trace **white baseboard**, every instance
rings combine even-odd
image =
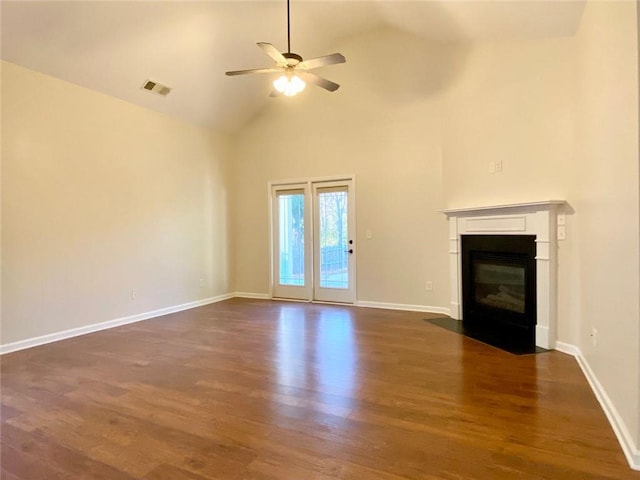
[[[258,299],[271,299],[271,295],[262,293],[239,292],[237,292],[233,293],[233,297],[239,298]]]
[[[450,317],[457,320],[461,320],[462,316],[460,309],[461,305],[457,302],[450,302],[450,310],[449,308],[450,313]]]
[[[550,344],[549,333],[549,328],[541,325],[535,325],[535,340],[536,346],[541,347],[547,349],[553,349],[554,345]]]
[[[358,307],[410,311],[450,315],[450,309],[442,307],[438,307],[422,305],[401,304],[367,301],[357,301],[352,305]],[[272,299],[272,297],[268,294],[244,292],[235,292],[233,295],[238,298],[261,299]],[[281,298],[277,298],[278,301],[305,302],[317,303],[336,304],[333,302],[327,302],[308,300],[304,300]],[[338,303],[338,305],[344,305],[346,304]]]
[[[431,306],[389,303],[366,301],[357,301],[355,306],[369,308],[374,308],[396,310],[411,311],[450,315],[450,311],[448,308]]]
[[[633,440],[628,429],[619,414],[616,408],[597,378],[579,347],[563,342],[556,342],[556,350],[574,356],[601,406],[622,448],[624,454],[631,468],[640,471],[640,450]]]
[[[374,308],[395,310],[408,311],[413,311],[449,315],[450,310],[447,308],[422,305],[401,304],[366,301],[357,301],[352,306],[367,308]],[[309,303],[336,305],[350,305],[348,304],[324,301],[298,299],[278,298],[273,298],[274,300],[283,301]],[[241,298],[260,299],[272,299],[271,295],[265,294],[252,293],[244,292],[236,292],[233,296]]]
[[[111,328],[150,319],[157,317],[206,305],[233,298],[234,294],[225,294],[218,296],[160,309],[89,325],[31,338],[6,344],[0,345],[0,355],[9,353],[54,342]]]
[[[556,344],[555,348],[556,350],[569,355],[576,357],[580,355],[581,355],[580,349],[574,345],[563,342],[557,341]]]

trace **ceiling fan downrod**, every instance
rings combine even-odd
[[[287,52],[282,54],[288,60],[293,60],[293,62],[288,62],[289,66],[294,65],[303,61],[303,59],[300,55],[291,52],[290,41],[291,36],[290,31],[291,30],[290,25],[290,0],[287,0]]]
[[[287,0],[287,43],[288,47],[287,49],[287,53],[291,53],[290,42],[290,0]]]

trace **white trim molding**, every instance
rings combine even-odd
[[[394,310],[420,312],[439,314],[450,316],[450,308],[423,305],[418,305],[394,303],[390,303],[371,301],[357,301],[352,304],[348,303],[328,302],[314,300],[281,298],[273,297],[268,294],[241,292],[235,292],[233,297],[253,299],[271,299],[276,301],[295,302],[340,305],[356,307]]]
[[[556,350],[563,353],[576,357],[581,354],[580,349],[574,345],[559,341],[556,341]]]
[[[0,355],[75,337],[146,320],[214,303],[233,298],[235,294],[224,294],[218,296],[212,297],[183,304],[159,309],[134,315],[106,321],[31,338],[6,344],[0,345]]]
[[[264,293],[239,292],[236,292],[232,294],[230,298],[234,298],[233,297],[237,298],[258,299],[271,299],[272,297],[270,294]]]
[[[635,444],[631,435],[627,427],[610,398],[596,376],[590,365],[578,347],[573,345],[562,342],[556,342],[556,350],[574,356],[603,410],[619,442],[631,469],[640,471],[640,450],[639,446]]]
[[[502,205],[448,209],[441,212],[447,215],[449,222],[450,289],[451,293],[450,309],[452,318],[462,320],[462,278],[461,236],[469,234],[478,235],[534,235],[536,244],[536,304],[537,312],[535,338],[536,345],[546,349],[556,349],[556,318],[557,286],[556,260],[557,242],[556,235],[557,209],[566,203],[560,200],[545,201]]]
[[[395,310],[409,311],[431,313],[437,314],[450,315],[450,309],[442,307],[429,306],[425,305],[416,305],[404,304],[390,303],[367,301],[357,301],[353,306],[368,308],[373,308]]]

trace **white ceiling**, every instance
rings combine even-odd
[[[269,42],[286,51],[286,0],[174,1],[3,1],[1,5],[1,53],[3,59],[190,122],[229,132],[240,127],[267,103],[286,99],[269,99],[269,79],[263,76],[226,77],[224,71],[269,66],[271,62],[254,43],[261,41]],[[308,58],[335,52],[341,40],[382,27],[393,27],[439,43],[540,38],[574,35],[580,21],[585,0],[489,1],[430,0],[416,1],[371,0],[367,1],[291,0],[292,50]],[[168,97],[160,97],[140,89],[143,82],[149,78],[174,88]],[[329,95],[320,89],[311,89],[304,94]]]

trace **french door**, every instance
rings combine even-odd
[[[273,297],[347,303],[354,303],[356,294],[355,283],[355,209],[352,180],[340,180],[336,181],[312,181],[296,184],[272,186]]]
[[[273,254],[272,258],[273,272],[273,296],[282,298],[303,299],[310,299],[312,294],[312,284],[310,280],[310,274],[312,267],[311,231],[309,227],[311,223],[311,215],[309,207],[310,199],[310,186],[305,184],[272,187],[272,205],[273,219],[272,234]]]
[[[354,248],[355,228],[354,215],[354,206],[349,194],[352,189],[350,182],[313,183],[314,237],[314,269],[313,300],[354,303],[355,299],[354,276],[355,265]]]

